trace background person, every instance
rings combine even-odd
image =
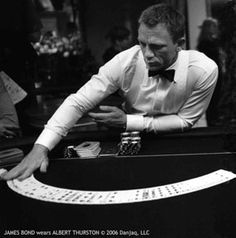
[[[110,41],[110,47],[106,49],[103,55],[104,64],[110,60],[117,54],[127,49],[131,46],[131,36],[130,32],[126,27],[122,26],[116,26],[112,28],[107,35],[107,37]]]
[[[201,30],[199,35],[197,49],[205,54],[210,58],[215,61],[218,66],[219,70],[219,75],[217,83],[213,95],[206,113],[207,122],[208,126],[215,126],[219,117],[219,105],[222,81],[222,72],[223,52],[221,46],[220,48],[219,31],[218,22],[216,19],[212,18],[208,18],[203,21],[203,24],[200,26]]]
[[[15,137],[20,135],[20,128],[18,118],[15,107],[7,91],[0,73],[0,139],[6,138],[7,139]]]
[[[27,118],[26,120],[25,110],[34,102],[36,103],[36,98],[29,93],[34,89],[33,72],[37,56],[37,55],[31,43],[39,40],[40,38],[42,25],[32,0],[2,0],[0,4],[0,65],[2,70],[8,75],[23,89],[28,93],[26,98],[16,105],[16,107],[21,127],[24,132],[26,125]]]

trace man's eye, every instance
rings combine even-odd
[[[139,43],[141,47],[145,47],[146,44],[143,42],[139,42]]]
[[[164,48],[164,46],[162,45],[154,45],[150,46],[151,49],[156,50],[160,50]]]

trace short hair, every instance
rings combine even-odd
[[[174,42],[184,36],[185,32],[185,17],[179,12],[171,6],[170,6],[166,4],[157,4],[149,7],[142,12],[138,22],[140,23],[138,24],[144,24],[148,27],[151,28],[156,26],[156,25],[161,23],[166,25],[168,31],[172,37],[172,39]]]
[[[130,34],[130,32],[126,27],[122,26],[114,26],[108,33],[106,37],[107,38],[109,38],[114,44],[116,40],[121,41],[128,38]]]

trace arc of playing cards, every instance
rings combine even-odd
[[[44,184],[35,179],[33,175],[23,181],[13,180],[7,182],[8,186],[14,191],[24,196],[36,199],[50,202],[70,204],[93,205],[102,205],[126,203],[131,203],[149,201],[173,197],[190,193],[209,188],[228,181],[234,179],[236,176],[234,173],[221,169],[214,172],[202,176],[176,183],[153,187],[136,189],[111,191],[91,191],[75,190],[56,187]],[[0,174],[6,170],[0,170]]]

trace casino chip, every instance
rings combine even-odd
[[[135,132],[127,132],[121,133],[121,141],[118,145],[118,155],[133,155],[138,154],[141,148],[141,138],[138,131],[133,131]]]
[[[74,151],[74,146],[68,146],[64,151],[64,158],[71,158],[78,157],[78,154],[77,156],[75,149]]]

